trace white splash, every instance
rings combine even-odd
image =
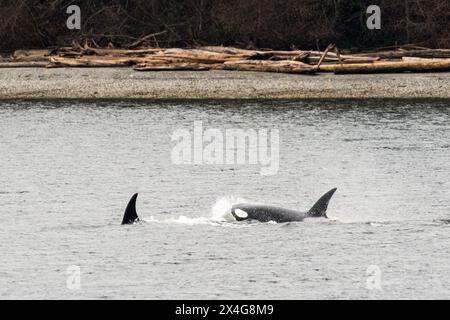
[[[183,216],[171,217],[164,219],[157,218],[153,216],[148,217],[142,220],[146,222],[159,223],[174,223],[190,225],[222,225],[221,222],[236,222],[235,218],[232,216],[231,211],[232,206],[235,204],[246,202],[245,199],[237,197],[230,196],[218,199],[212,207],[209,216],[191,217]]]
[[[239,197],[230,196],[226,197],[223,197],[217,200],[215,204],[213,206],[211,210],[211,219],[215,221],[235,221],[235,220],[231,213],[231,209],[233,205],[246,202],[246,200]]]

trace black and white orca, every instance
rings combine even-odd
[[[334,188],[322,196],[313,206],[310,210],[305,212],[272,206],[248,204],[243,203],[234,205],[232,206],[231,213],[237,221],[250,220],[256,220],[262,222],[269,222],[271,221],[279,223],[301,221],[310,217],[314,218],[321,217],[327,218],[327,210],[329,202],[331,198],[337,189]]]

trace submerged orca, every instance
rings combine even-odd
[[[133,224],[139,221],[139,218],[136,211],[136,202],[138,195],[138,193],[137,193],[133,195],[128,204],[125,211],[122,222],[122,225],[127,224]]]
[[[244,203],[233,205],[231,213],[237,221],[250,220],[257,220],[261,222],[266,222],[273,221],[278,223],[298,221],[301,221],[309,217],[323,217],[327,218],[326,214],[328,205],[331,198],[337,189],[334,188],[322,196],[308,212],[304,212],[271,206],[247,204]]]

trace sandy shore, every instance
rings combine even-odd
[[[0,71],[0,99],[341,99],[364,98],[415,99],[450,99],[450,73],[418,74],[345,75],[322,74],[314,76],[287,74],[223,71],[185,72],[137,72],[127,68],[91,68],[87,69],[77,68],[46,69],[42,68],[7,68]]]

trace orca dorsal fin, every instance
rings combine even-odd
[[[330,200],[333,195],[337,189],[338,188],[333,188],[335,189],[330,190],[319,199],[308,212],[308,216],[313,217],[326,217],[327,208]]]
[[[127,224],[132,224],[135,222],[139,221],[139,218],[136,211],[136,202],[138,195],[138,193],[137,193],[133,195],[128,204],[125,211],[122,222],[122,225]]]

